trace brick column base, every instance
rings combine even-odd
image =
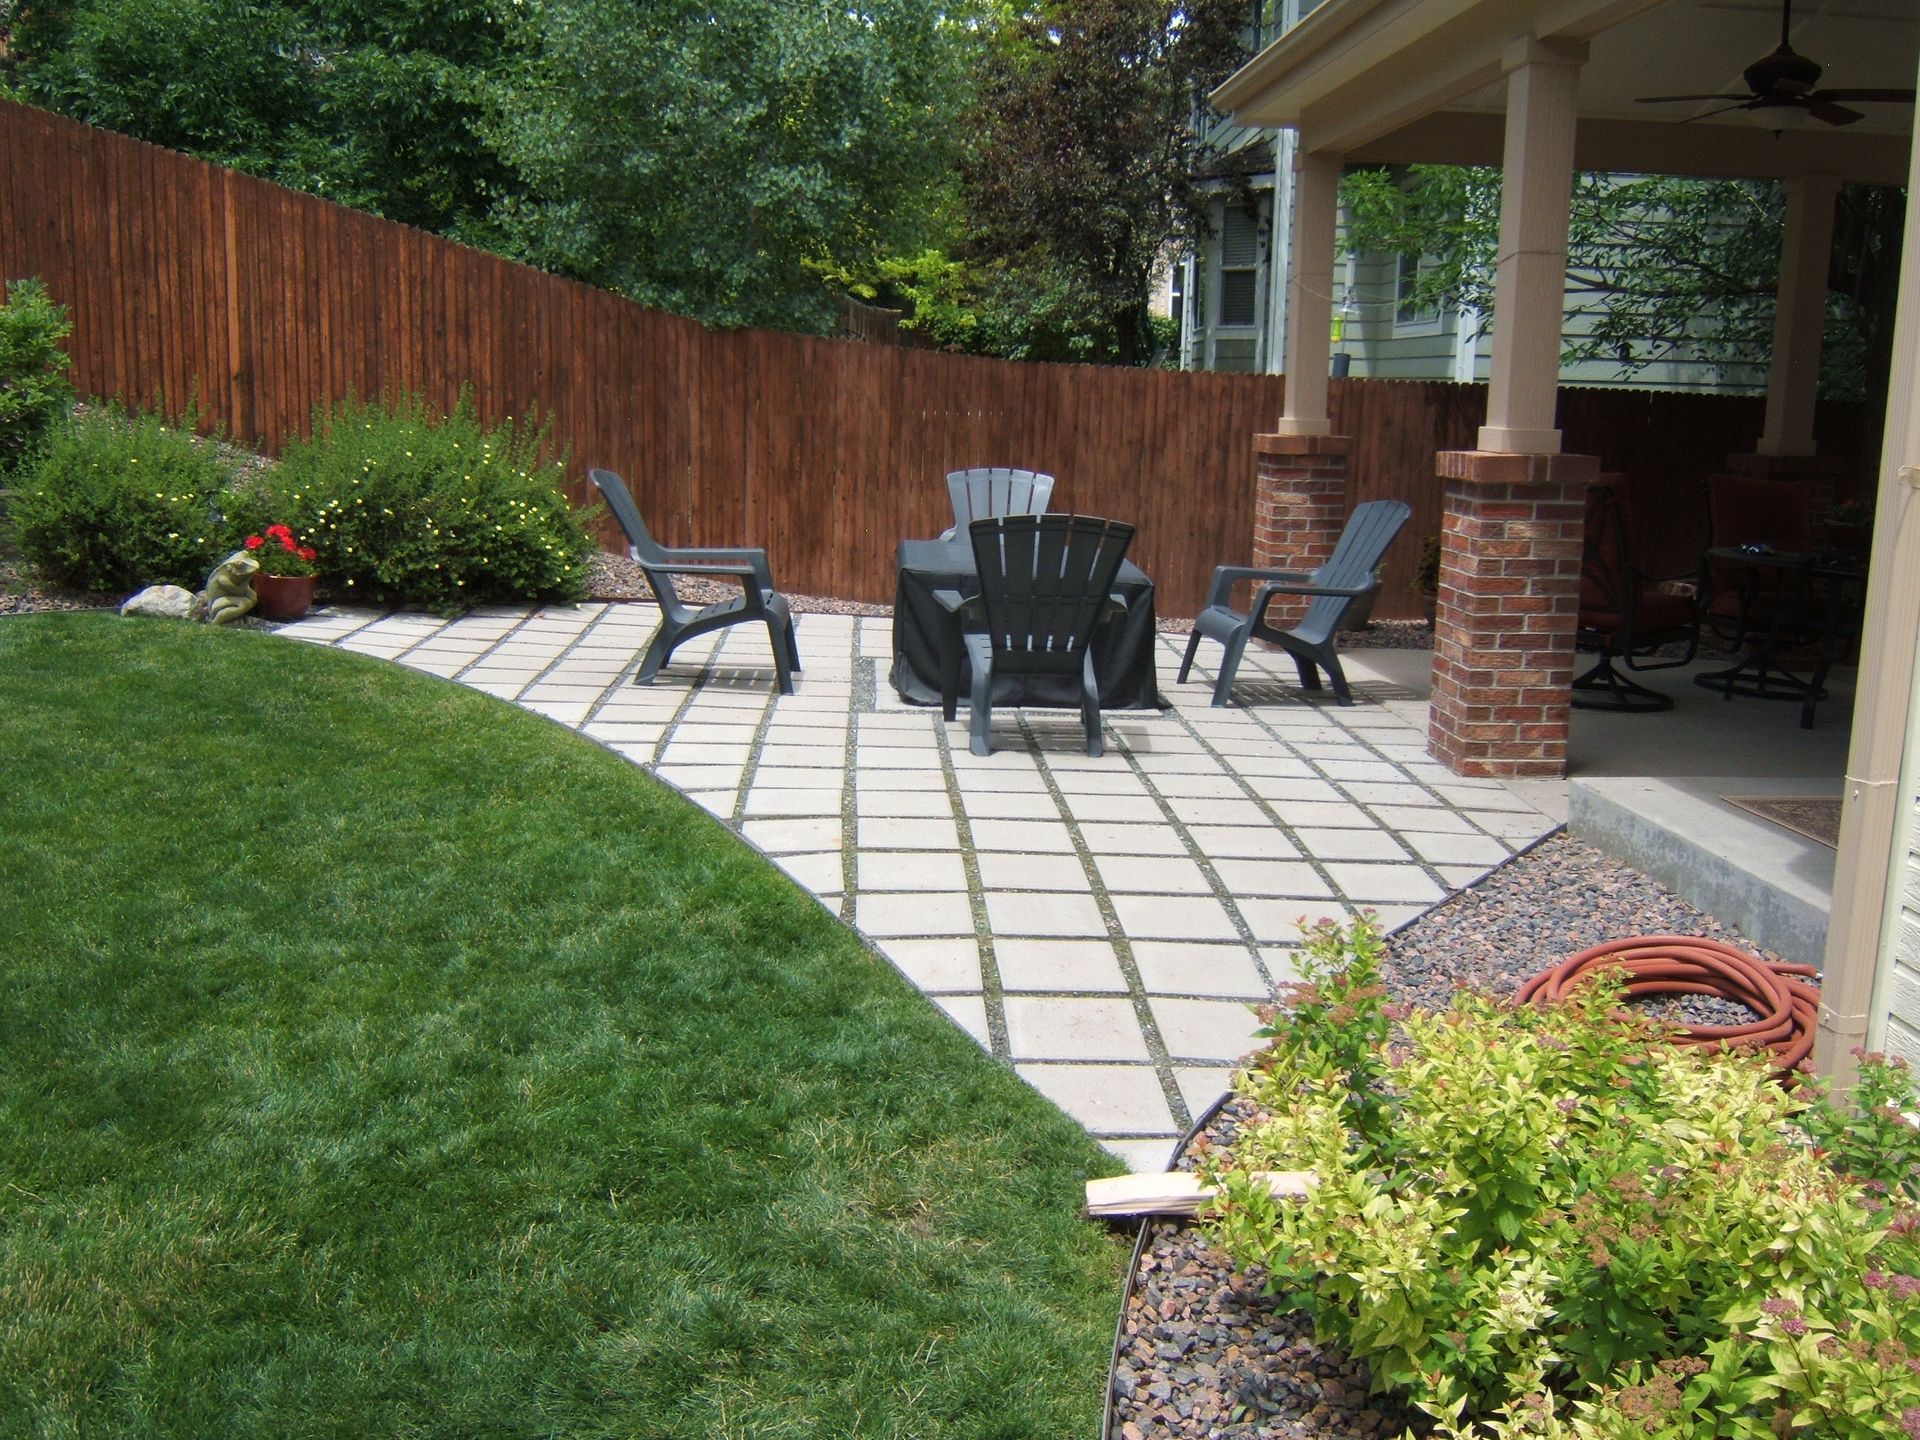
[[[1435,457],[1444,485],[1444,511],[1428,744],[1429,752],[1456,774],[1513,778],[1564,775],[1587,487],[1600,472],[1597,456],[1454,451]]]
[[[1269,434],[1255,436],[1256,478],[1253,566],[1311,572],[1330,559],[1347,515],[1348,455],[1352,440],[1339,436],[1303,436]],[[1268,610],[1268,622],[1285,629],[1303,617],[1309,599],[1277,599]]]

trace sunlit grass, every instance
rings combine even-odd
[[[0,1434],[28,1435],[1087,1436],[1095,1431],[1120,1260],[1113,1241],[1075,1217],[1082,1179],[1113,1164],[759,857],[626,763],[536,717],[396,667],[259,634],[71,614],[0,621]]]

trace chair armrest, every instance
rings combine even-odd
[[[956,589],[937,589],[932,592],[932,598],[950,615],[958,615],[966,611],[977,607],[980,597],[978,595],[966,596]]]
[[[1270,581],[1307,580],[1312,572],[1295,572],[1253,567],[1218,566],[1213,570],[1206,601],[1206,606],[1224,606],[1234,584],[1247,580]]]
[[[655,567],[678,574],[694,574],[715,572],[680,569],[683,564],[724,566],[735,572],[745,568],[751,571],[760,588],[769,591],[776,591],[766,550],[758,547],[746,548],[685,547],[662,551],[662,562]]]
[[[728,577],[739,580],[743,586],[772,593],[773,588],[763,569],[749,565],[686,563],[670,562],[648,562],[645,568],[671,575]]]

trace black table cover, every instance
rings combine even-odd
[[[975,563],[969,538],[900,542],[898,553],[898,577],[894,609],[892,685],[906,702],[938,706],[941,696],[941,640],[944,612],[932,596],[937,589],[955,589],[966,595],[977,589]],[[1095,640],[1094,652],[1102,709],[1160,709],[1154,658],[1156,625],[1152,581],[1131,562],[1123,562],[1114,589],[1128,600],[1128,612],[1105,625]],[[995,677],[995,705],[1079,709],[1078,677],[1012,675]],[[965,706],[971,682],[970,667],[962,656],[959,701]]]

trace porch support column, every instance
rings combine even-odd
[[[1287,436],[1325,436],[1332,433],[1328,400],[1331,313],[1338,184],[1343,158],[1337,154],[1308,152],[1296,147],[1293,166],[1294,209],[1288,281],[1284,407],[1275,432]]]
[[[1814,1066],[1842,1086],[1850,1084],[1858,1071],[1852,1048],[1908,1050],[1887,1030],[1886,1013],[1920,958],[1914,934],[1900,925],[1900,886],[1894,884],[1903,816],[1916,801],[1900,786],[1910,718],[1916,703],[1916,661],[1920,646],[1920,223],[1913,197],[1920,192],[1920,146],[1910,156],[1908,203],[1891,370],[1855,704],[1820,998]]]
[[[1488,415],[1476,441],[1479,451],[1553,455],[1561,450],[1561,432],[1554,427],[1564,311],[1569,203],[1572,183],[1578,67],[1586,58],[1585,46],[1524,40],[1509,47],[1503,58],[1508,84]]]
[[[1787,204],[1763,433],[1755,449],[1762,456],[1810,456],[1815,453],[1814,414],[1826,312],[1835,205],[1841,180],[1832,174],[1806,174],[1785,181]]]

